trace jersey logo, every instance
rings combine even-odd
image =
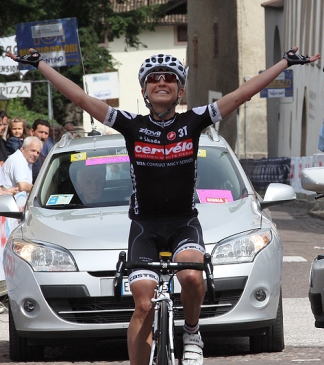
[[[142,133],[148,136],[153,137],[160,137],[161,133],[161,131],[152,131],[146,128],[140,128],[139,131],[139,133]]]
[[[135,158],[138,159],[166,160],[171,160],[181,158],[187,156],[193,155],[193,143],[191,138],[186,140],[164,146],[146,143],[144,142],[136,142],[134,149]]]
[[[169,132],[167,135],[167,139],[171,141],[175,139],[176,137],[176,133],[173,131]]]

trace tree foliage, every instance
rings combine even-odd
[[[165,15],[163,6],[143,6],[131,11],[123,13],[114,13],[111,0],[2,0],[0,15],[0,37],[15,34],[15,24],[54,19],[62,19],[72,17],[77,17],[83,63],[79,65],[59,68],[61,73],[82,87],[82,77],[84,73],[99,73],[114,70],[114,61],[107,48],[98,46],[107,34],[109,42],[124,35],[125,39],[125,48],[144,46],[138,38],[139,34],[145,30],[153,30],[159,18]],[[23,79],[34,81],[32,98],[24,99],[24,103],[31,111],[47,115],[47,85],[43,83],[35,83],[43,78],[38,71],[29,71]],[[54,89],[53,91],[53,105],[55,118],[62,122],[66,115],[66,105],[70,102]],[[5,76],[5,81],[20,80],[17,75]],[[2,83],[4,77],[0,76]]]

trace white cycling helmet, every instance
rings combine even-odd
[[[180,81],[182,87],[185,87],[186,83],[187,75],[187,70],[181,62],[175,57],[171,55],[159,54],[157,55],[153,55],[149,58],[145,59],[140,68],[138,76],[139,81],[142,88],[144,89],[145,85],[144,86],[145,79],[148,74],[152,72],[167,71],[174,72],[178,77]]]

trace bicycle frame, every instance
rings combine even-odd
[[[173,335],[173,317],[174,319],[173,310],[173,302],[170,296],[170,280],[172,280],[172,274],[167,275],[160,275],[160,281],[155,291],[156,297],[151,300],[154,305],[153,335],[153,339],[150,356],[149,365],[153,364],[155,352],[159,334],[158,332],[161,331],[159,320],[162,301],[167,304],[168,312],[168,343],[171,365],[175,365],[175,357]]]
[[[159,282],[155,290],[155,297],[151,299],[154,306],[153,333],[153,338],[150,356],[149,365],[175,365],[174,336],[173,327],[174,329],[174,314],[173,301],[170,294],[171,294],[170,286],[172,279],[176,272],[189,269],[194,270],[204,271],[206,275],[208,298],[209,303],[214,303],[215,289],[213,275],[213,267],[210,254],[204,254],[204,263],[190,262],[171,262],[172,253],[168,252],[160,252],[160,262],[126,262],[126,252],[121,251],[119,257],[116,267],[116,272],[114,282],[114,292],[116,300],[121,300],[121,291],[124,269],[133,269],[137,268],[144,269],[157,269],[161,272]],[[167,308],[167,320],[165,319],[166,313]],[[181,360],[179,356],[179,364],[181,364]]]

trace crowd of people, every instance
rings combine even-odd
[[[26,120],[18,116],[10,118],[5,111],[0,110],[0,195],[6,194],[10,194],[14,195],[20,191],[30,192],[46,157],[53,146],[61,137],[66,132],[70,132],[75,139],[76,136],[73,123],[67,123],[63,126],[59,125],[52,126],[46,119],[36,119],[31,126]]]

